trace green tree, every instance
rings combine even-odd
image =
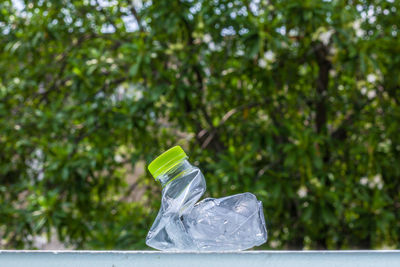
[[[207,181],[208,195],[215,197],[250,191],[263,201],[269,232],[269,242],[261,248],[364,248],[399,247],[400,231],[400,80],[399,1],[315,0],[296,1],[280,0],[247,0],[96,1],[90,0],[16,1],[4,0],[0,5],[0,222],[1,248],[33,247],[32,237],[45,234],[50,238],[55,235],[65,244],[77,248],[128,249],[145,248],[144,239],[159,207],[160,188],[146,172],[129,182],[127,178],[135,166],[149,162],[158,154],[177,143],[187,150],[191,160],[203,170]]]

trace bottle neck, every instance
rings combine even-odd
[[[182,161],[172,168],[165,173],[162,174],[157,177],[156,180],[160,181],[162,187],[165,187],[168,183],[177,178],[181,176],[184,171],[189,169],[193,167],[186,159],[183,159]]]

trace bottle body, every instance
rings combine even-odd
[[[146,244],[154,248],[161,250],[195,250],[196,248],[193,239],[187,231],[183,222],[183,218],[189,213],[196,203],[204,193],[206,188],[205,180],[199,169],[193,166],[185,160],[177,166],[161,177],[158,178],[163,186],[161,202],[161,206],[155,221],[152,226],[146,238]]]
[[[154,248],[162,250],[206,250],[210,251],[227,250],[242,250],[266,243],[267,235],[261,203],[252,193],[245,193],[217,199],[208,198],[196,203],[206,191],[206,185],[204,177],[199,169],[193,166],[185,159],[165,174],[158,178],[163,186],[161,207],[156,219],[151,228],[146,239],[146,244]]]
[[[251,193],[244,193],[217,199],[213,198],[207,198],[196,204],[195,207],[189,215],[185,217],[184,224],[190,236],[194,239],[199,250],[217,251],[220,250],[242,250],[251,248],[265,243],[267,239],[267,235],[262,207],[262,203]]]

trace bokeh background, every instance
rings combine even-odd
[[[174,145],[181,145],[190,156],[190,161],[201,168],[207,180],[207,197],[219,197],[249,191],[263,201],[270,241],[258,249],[350,249],[400,248],[400,21],[400,1],[316,0],[204,0],[132,1],[78,0],[41,1],[3,0],[0,4],[0,249],[40,248],[97,249],[146,249],[145,237],[159,209],[161,188],[147,172],[147,164],[159,154]]]

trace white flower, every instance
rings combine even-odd
[[[268,61],[274,61],[275,59],[275,53],[273,51],[269,50],[268,51],[264,53],[264,59]]]
[[[367,97],[370,99],[374,98],[376,95],[376,91],[374,90],[372,90],[368,92]]]
[[[324,45],[328,45],[330,37],[331,37],[334,32],[335,31],[331,29],[331,30],[321,33],[318,38]]]
[[[365,35],[365,31],[362,29],[361,28],[361,24],[360,20],[356,20],[353,24],[353,29],[355,30],[356,34],[357,37],[361,37]]]
[[[264,68],[268,65],[267,64],[266,60],[262,58],[263,59],[259,59],[258,62],[259,67]]]
[[[377,76],[374,74],[368,74],[367,77],[368,82],[373,83],[377,80]]]
[[[209,34],[205,34],[203,38],[203,40],[205,43],[209,43],[212,39],[211,35]]]
[[[373,183],[378,189],[382,189],[383,187],[383,182],[381,174],[378,174],[374,176],[373,179]]]
[[[120,163],[123,161],[123,157],[121,155],[117,154],[114,156],[114,158],[115,162]]]
[[[366,87],[362,87],[361,89],[361,93],[362,95],[366,95],[367,93],[367,88]]]
[[[366,185],[368,184],[368,178],[366,177],[362,177],[360,180],[360,184],[365,186]]]
[[[305,198],[303,197],[307,196],[307,188],[303,186],[301,186],[297,192],[297,193],[300,198]]]
[[[86,61],[87,66],[88,65],[92,65],[97,64],[98,60],[97,62],[97,59],[93,59]]]

